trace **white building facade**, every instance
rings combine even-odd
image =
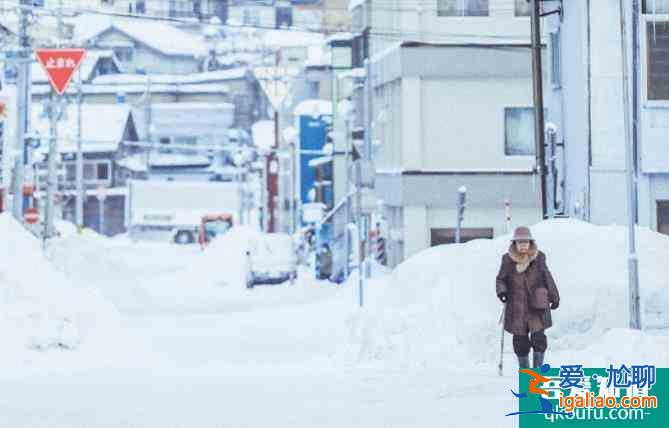
[[[388,240],[386,246],[389,264],[393,266],[427,247],[453,242],[456,223],[458,188],[467,187],[467,204],[462,234],[463,241],[479,238],[491,238],[507,233],[507,227],[538,222],[542,218],[538,178],[535,174],[535,152],[533,130],[531,63],[529,10],[525,1],[506,0],[446,1],[418,2],[420,7],[406,8],[399,2],[368,2],[352,4],[354,31],[358,34],[371,33],[366,47],[371,57],[374,94],[372,131],[375,144],[376,192],[382,204]],[[506,224],[505,200],[510,201],[512,221]]]
[[[626,223],[627,215],[623,78],[619,1],[613,0],[591,0],[587,2],[565,1],[562,18],[554,17],[547,21],[546,30],[551,42],[549,48],[560,66],[552,68],[549,119],[558,124],[559,136],[564,142],[567,161],[565,195],[566,212],[597,224]],[[638,1],[638,34],[632,34],[634,18],[631,1],[627,3],[628,55],[630,66],[628,77],[631,90],[636,89],[629,100],[630,116],[638,125],[632,142],[634,171],[638,190],[638,207],[635,211],[639,224],[664,233],[669,233],[669,156],[666,150],[666,141],[669,134],[669,68],[665,63],[669,46],[669,1]],[[631,67],[633,56],[632,41],[639,45],[639,66],[635,71]]]

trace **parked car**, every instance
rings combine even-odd
[[[297,258],[293,239],[289,234],[272,233],[259,235],[259,237],[253,240],[247,253],[248,261],[247,288],[252,288],[256,285],[261,284],[276,284],[288,282],[292,285],[297,277]]]

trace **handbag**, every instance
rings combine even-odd
[[[539,310],[549,310],[550,306],[548,291],[547,287],[537,287],[531,295],[530,303],[533,308]]]

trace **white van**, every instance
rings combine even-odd
[[[293,239],[289,234],[274,233],[260,235],[252,241],[250,248],[247,254],[248,260],[247,288],[252,288],[256,285],[261,284],[278,284],[288,281],[293,284],[297,276],[297,259]]]

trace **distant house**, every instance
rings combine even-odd
[[[114,104],[118,102],[139,105],[167,103],[230,103],[234,105],[234,119],[231,127],[249,130],[253,122],[268,117],[269,102],[253,73],[246,68],[240,68],[187,75],[152,75],[124,74],[99,76],[91,82],[83,84],[83,98],[86,103]],[[46,81],[40,84],[33,85],[33,101],[38,102],[49,95],[50,87]],[[77,92],[73,84],[67,93],[74,96]]]
[[[265,28],[277,28],[277,11],[275,7],[276,0],[231,0],[228,7],[228,23],[235,25],[244,25]]]
[[[81,25],[77,30],[77,38],[84,46],[101,49],[112,49],[122,67],[122,71],[128,73],[142,72],[149,74],[186,74],[199,72],[203,61],[207,54],[207,47],[203,37],[182,30],[165,22],[141,19],[122,19],[118,18],[111,21],[104,22],[91,26]]]
[[[125,179],[117,163],[124,156],[124,152],[132,152],[137,150],[131,143],[140,140],[131,110],[127,105],[111,105],[83,104],[81,112],[81,137],[83,149],[84,169],[84,181],[86,192],[86,199],[84,203],[84,225],[99,232],[99,203],[96,197],[96,187],[102,186],[108,189],[108,196],[104,204],[105,226],[104,234],[111,236],[125,231]],[[68,105],[66,112],[58,124],[58,149],[60,154],[59,175],[59,187],[65,197],[62,204],[62,214],[65,219],[75,221],[76,186],[77,134],[78,113],[76,105]],[[41,105],[33,105],[32,112],[33,135],[45,137],[49,135],[49,119],[43,116]],[[40,157],[45,157],[49,149],[46,137],[32,155],[38,162],[39,187],[44,188],[46,173],[46,162],[39,162]],[[130,148],[123,148],[128,143]]]
[[[205,181],[215,179],[225,180],[226,167],[229,163],[223,149],[228,140],[229,130],[234,120],[234,106],[226,103],[167,103],[165,104],[154,104],[149,107],[137,107],[133,109],[133,117],[137,119],[140,140],[155,145],[149,154],[143,153],[129,156],[120,163],[127,172],[125,176],[129,178],[145,172],[151,179],[164,180],[172,180]]]
[[[149,16],[154,16],[176,18],[194,18],[200,20],[207,19],[213,16],[217,16],[222,22],[226,22],[228,4],[228,0],[172,0],[168,1],[162,0],[120,0],[121,6],[128,12],[138,14],[145,14]]]

